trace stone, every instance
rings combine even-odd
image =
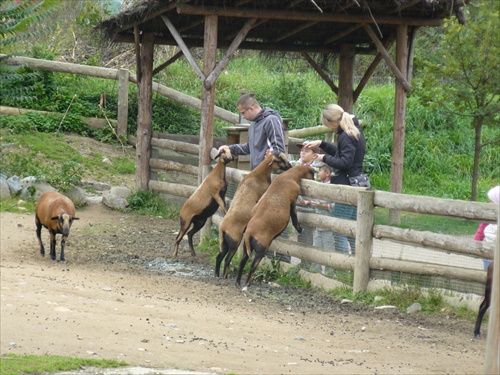
[[[87,201],[84,190],[78,187],[73,187],[73,188],[66,192],[65,195],[72,200],[72,201],[75,205],[75,207],[82,207],[86,205]]]
[[[422,307],[421,306],[419,303],[415,303],[413,304],[407,308],[407,313],[410,314],[414,313],[421,310]]]
[[[20,178],[17,176],[13,176],[7,179],[7,183],[9,187],[10,191],[11,194],[14,195],[18,193],[22,190],[23,186],[22,186]]]
[[[11,197],[9,185],[7,183],[6,179],[0,179],[0,199],[7,199]]]

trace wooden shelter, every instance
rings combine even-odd
[[[144,190],[148,189],[151,134],[152,77],[183,54],[201,81],[200,171],[199,182],[209,172],[210,152],[213,142],[214,102],[216,81],[237,49],[248,49],[269,52],[289,52],[301,54],[338,96],[338,104],[348,111],[352,111],[355,101],[380,62],[384,60],[396,78],[395,114],[393,136],[391,191],[399,193],[402,189],[404,150],[406,96],[410,89],[414,34],[417,28],[439,26],[444,18],[455,16],[464,23],[462,9],[469,0],[178,0],[142,0],[120,13],[100,23],[97,27],[110,40],[116,43],[130,43],[135,45],[139,94],[139,105],[137,139],[136,188]],[[356,88],[353,81],[355,57],[360,54],[373,55],[373,60]],[[316,61],[323,56],[339,59],[339,83],[333,82]],[[167,61],[154,61],[154,45],[176,45],[182,51]],[[202,47],[204,52],[202,70],[191,52],[193,47]],[[388,49],[395,41],[396,45],[395,60],[389,55]],[[216,60],[218,48],[225,53],[220,62]]]

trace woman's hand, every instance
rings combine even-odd
[[[309,141],[304,147],[308,149],[311,149],[315,147],[319,147],[322,141],[320,140],[315,140],[313,141]]]

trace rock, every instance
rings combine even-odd
[[[123,187],[115,186],[116,187],[111,187],[110,192],[110,194],[115,195],[119,197],[125,198],[125,199],[132,194],[132,191],[128,188],[127,187]]]
[[[78,187],[74,187],[65,193],[66,196],[72,200],[76,207],[81,207],[87,204],[87,202],[84,190]]]
[[[24,188],[28,188],[29,187],[34,186],[37,180],[37,178],[33,176],[29,176],[22,179],[21,178],[21,183]]]
[[[103,158],[102,162],[105,164],[107,164],[111,165],[112,163],[109,158],[105,157],[106,158]]]
[[[35,200],[39,200],[38,199],[44,192],[49,191],[55,191],[56,189],[49,184],[45,182],[38,182],[33,185],[35,188],[36,189],[34,194],[33,196]]]
[[[102,203],[108,207],[115,209],[125,209],[128,205],[128,203],[126,199],[117,195],[108,193],[109,194],[104,194],[102,199]]]
[[[29,192],[28,188],[24,187],[23,188],[20,194],[20,197],[27,200],[27,199],[31,199],[32,198],[31,195],[30,190]]]
[[[395,309],[397,308],[397,307],[393,305],[383,305],[381,306],[377,306],[373,309],[378,310]]]
[[[83,181],[79,186],[85,189],[94,189],[98,191],[106,191],[111,189],[111,187],[109,184],[105,183],[98,182],[92,181]]]
[[[133,192],[126,187],[122,187],[114,186],[116,187],[111,187],[110,191],[103,195],[102,203],[111,208],[116,209],[123,209],[127,207],[128,203],[127,199],[129,195]]]
[[[9,187],[10,191],[10,193],[14,195],[18,193],[22,190],[23,186],[22,186],[20,178],[17,176],[13,176],[7,179],[7,183]]]
[[[414,313],[421,310],[421,305],[419,303],[415,303],[413,304],[407,308],[407,313],[410,314]]]
[[[10,189],[8,184],[7,183],[6,179],[2,178],[0,178],[0,199],[5,199],[10,198]]]

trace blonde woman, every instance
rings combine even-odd
[[[330,182],[334,184],[351,185],[348,177],[355,177],[360,176],[363,172],[363,164],[366,148],[366,142],[365,137],[359,125],[359,121],[355,116],[344,111],[343,108],[335,104],[330,104],[323,109],[321,116],[321,120],[324,125],[336,132],[337,141],[336,144],[320,140],[311,141],[305,147],[319,147],[326,153],[318,155],[318,160],[327,164],[334,169],[333,175]],[[357,212],[356,207],[338,203],[335,206],[333,216],[344,218],[355,220]],[[335,243],[336,251],[348,253],[346,236],[335,233]],[[351,254],[355,253],[355,239],[350,237],[348,238],[351,248]]]

